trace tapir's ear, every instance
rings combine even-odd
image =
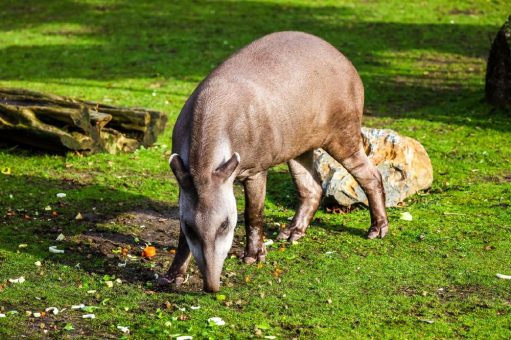
[[[230,159],[223,164],[214,171],[214,175],[221,179],[225,181],[226,180],[231,176],[238,166],[240,162],[240,158],[239,154],[235,152]]]
[[[184,189],[188,189],[193,186],[193,182],[190,174],[186,168],[182,159],[178,154],[172,154],[169,159],[169,164],[180,186]]]

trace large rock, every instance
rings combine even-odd
[[[510,15],[507,21],[498,32],[493,42],[488,59],[487,68],[485,90],[487,102],[498,107],[511,107],[511,17]]]
[[[386,196],[386,206],[391,207],[395,206],[409,196],[417,192],[432,187],[433,174],[431,162],[425,149],[419,142],[411,138],[402,136],[392,130],[362,128],[364,146],[369,159],[375,164],[382,175]],[[366,195],[352,176],[336,161],[321,148],[315,151],[315,168],[321,178],[326,197],[333,198],[342,206],[349,206],[359,203],[368,204]]]

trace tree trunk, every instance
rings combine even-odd
[[[151,146],[156,140],[158,135],[164,130],[167,119],[166,115],[160,112],[136,108],[122,108],[91,102],[25,90],[0,88],[0,140],[28,145],[34,147],[56,152],[63,152],[70,150],[88,152],[132,152],[140,146]]]
[[[487,64],[486,83],[485,91],[487,102],[495,106],[503,108],[507,107],[511,107],[511,15],[499,31],[492,45]]]

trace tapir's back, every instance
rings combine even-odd
[[[331,45],[318,37],[300,32],[278,32],[263,37],[246,46],[222,63],[204,80],[191,97],[189,102],[194,111],[193,116],[192,140],[202,144],[216,144],[209,138],[214,138],[212,130],[226,138],[232,150],[240,153],[243,168],[258,168],[254,171],[289,160],[308,150],[323,146],[333,134],[352,133],[360,128],[360,117],[363,105],[363,88],[359,76],[350,61]],[[199,126],[209,126],[205,130]]]

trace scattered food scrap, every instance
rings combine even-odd
[[[497,277],[501,279],[511,280],[511,275],[506,275],[498,273],[497,272],[496,277]]]
[[[11,283],[17,284],[25,282],[25,279],[22,275],[21,277],[13,279],[11,279],[7,280]]]
[[[64,250],[61,250],[57,249],[57,246],[51,246],[49,247],[49,251],[50,253],[59,254],[63,254],[64,252]]]
[[[156,248],[153,246],[146,246],[142,252],[141,256],[146,258],[150,258],[155,256],[156,254]]]
[[[405,213],[401,213],[401,215],[400,219],[403,220],[408,221],[412,221],[413,219],[412,215],[408,212],[403,212]]]
[[[212,317],[208,319],[208,322],[210,325],[223,326],[226,324],[224,320],[219,317]]]

